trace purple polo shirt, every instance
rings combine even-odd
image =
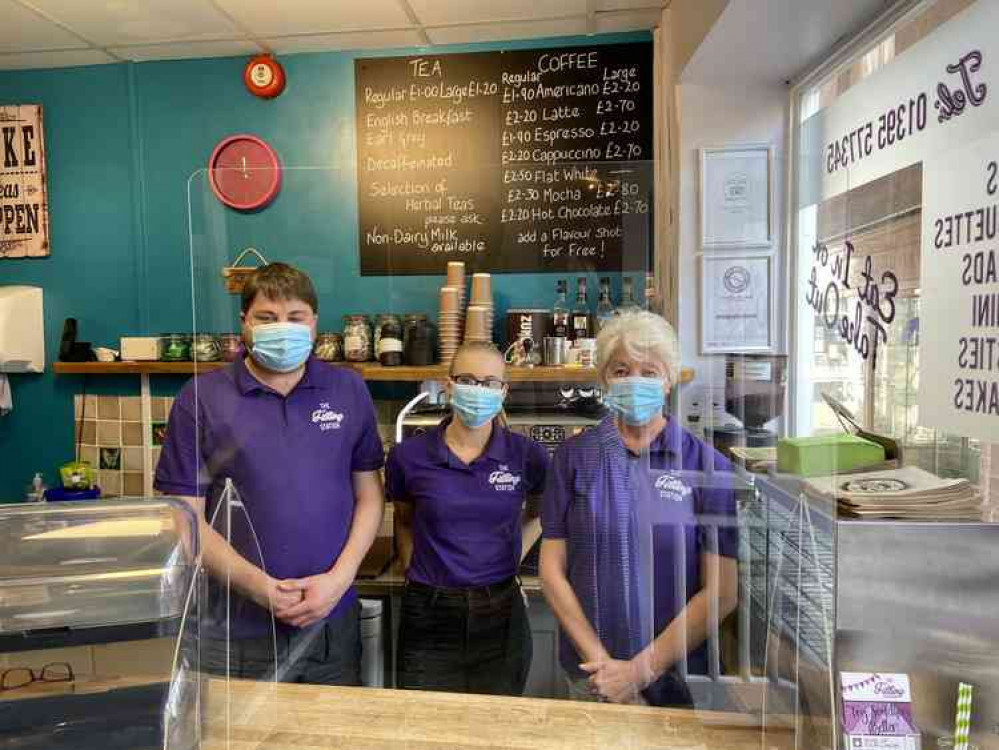
[[[660,634],[701,587],[700,555],[708,550],[729,557],[738,556],[738,533],[731,467],[726,459],[685,430],[672,417],[644,454],[637,457],[626,449],[612,416],[606,417],[598,426],[567,441],[555,454],[542,506],[543,537],[567,541],[568,578],[587,617],[613,658],[629,659]],[[581,660],[567,634],[560,633],[560,662],[566,671],[579,677]],[[688,655],[688,671],[705,673],[706,664],[702,647]]]
[[[309,358],[301,382],[285,397],[256,380],[241,359],[221,370],[192,379],[180,391],[171,412],[165,442],[154,480],[156,489],[166,494],[205,497],[208,517],[211,521],[227,478],[232,479],[246,512],[233,508],[230,540],[236,551],[276,579],[299,578],[328,571],[339,557],[348,537],[354,511],[353,472],[377,471],[383,464],[383,452],[374,409],[366,384],[356,373]],[[231,634],[239,639],[269,634],[270,613],[234,593],[230,601]],[[224,595],[212,584],[209,603],[217,617],[224,616]],[[357,599],[352,587],[330,614],[331,619]],[[226,535],[221,512],[214,528]]]
[[[535,442],[495,424],[483,454],[467,466],[447,446],[443,435],[449,419],[436,428],[406,440],[392,449],[386,465],[386,487],[390,500],[412,503],[413,509],[413,556],[407,575],[410,580],[427,585],[451,588],[477,587],[502,581],[515,575],[519,567],[522,539],[521,512],[526,496],[542,493],[549,458],[547,452]]]

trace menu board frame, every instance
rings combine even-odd
[[[646,272],[655,251],[655,115],[654,42],[650,41],[514,50],[360,58],[355,63],[355,79],[359,257],[361,276],[438,274],[448,260],[464,260],[471,270],[497,273]],[[428,127],[427,112],[441,113]]]
[[[739,353],[774,353],[775,307],[773,303],[774,265],[772,256],[766,254],[744,255],[718,254],[703,254],[699,257],[700,273],[700,338],[702,354]],[[740,319],[749,320],[754,312],[757,318],[756,327],[747,331],[746,325],[735,322]]]
[[[700,150],[700,236],[702,250],[769,249],[773,246],[774,234],[773,167],[775,155],[773,145],[765,143],[750,143],[704,148]]]

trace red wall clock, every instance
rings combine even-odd
[[[266,99],[271,99],[280,95],[284,90],[286,83],[285,73],[281,65],[270,55],[261,55],[251,58],[245,65],[243,75],[244,84],[250,92],[256,96]]]
[[[209,161],[209,181],[215,195],[224,204],[239,211],[252,211],[262,209],[275,198],[280,188],[282,176],[282,167],[275,151],[261,139],[253,135],[242,134],[227,137],[216,146]]]

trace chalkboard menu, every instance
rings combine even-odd
[[[448,260],[465,260],[471,270],[498,272],[631,271],[646,269],[652,240],[653,202],[653,51],[651,42],[586,47],[365,59],[355,62],[361,272],[365,275],[442,273]]]

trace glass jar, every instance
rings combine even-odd
[[[221,360],[221,350],[218,341],[215,336],[208,334],[199,334],[193,337],[193,342],[191,348],[192,359],[197,362],[215,362]]]
[[[189,334],[173,333],[162,334],[160,338],[160,360],[168,362],[179,362],[190,361],[191,357],[191,348],[192,338]]]
[[[382,328],[385,323],[386,322],[392,319],[398,320],[398,317],[392,314],[386,313],[381,313],[376,316],[374,325],[373,326],[373,346],[374,358],[378,359],[380,337]]]
[[[410,314],[405,316],[403,343],[404,350],[403,354],[404,364],[412,366],[428,366],[434,363],[434,342],[433,332],[426,314]]]
[[[222,360],[228,362],[232,362],[239,358],[242,347],[242,340],[240,334],[223,334],[219,336],[219,347]]]
[[[340,362],[344,360],[344,339],[342,335],[338,333],[320,333],[317,338],[314,351],[317,358],[324,361],[331,362]]]
[[[383,366],[390,367],[403,365],[403,328],[400,319],[394,315],[383,316],[383,321],[380,327],[377,348],[378,360]]]
[[[345,315],[343,319],[344,329],[344,356],[347,362],[365,362],[372,359],[373,347],[371,325],[366,315]]]

